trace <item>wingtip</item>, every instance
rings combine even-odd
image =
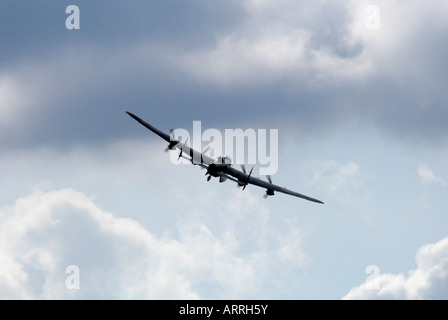
[[[316,203],[323,204],[324,204],[324,202],[317,199],[309,199],[312,201]]]
[[[134,119],[138,121],[139,121],[140,118],[135,115],[132,113],[128,111],[125,112]]]

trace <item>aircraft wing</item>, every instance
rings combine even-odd
[[[191,148],[184,143],[175,139],[168,134],[156,128],[148,123],[137,116],[130,112],[126,111],[126,113],[138,122],[156,134],[169,143],[168,148],[172,150],[176,148],[182,151],[182,154],[188,154],[191,158],[192,163],[195,164],[203,163],[210,164],[214,162],[214,159],[202,153]]]
[[[270,182],[251,176],[251,175],[231,167],[226,169],[226,173],[234,177],[238,180],[239,185],[252,184],[264,188],[268,191],[274,191],[290,195],[301,198],[318,203],[324,204],[323,202],[317,199],[295,192],[283,187],[281,187]]]
[[[144,126],[150,130],[158,135],[166,141],[169,142],[171,142],[171,136],[159,130],[148,123],[137,116],[130,112],[126,111],[127,114]]]
[[[288,189],[260,179],[255,177],[250,177],[248,183],[251,184],[274,191],[279,192],[290,195],[305,199],[311,201],[318,203],[324,204],[323,202],[317,199],[292,191]]]

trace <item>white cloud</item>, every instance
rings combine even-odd
[[[176,85],[177,81],[166,81],[183,69],[185,78],[199,79],[209,85],[236,87],[253,86],[258,89],[260,84],[279,85],[279,96],[285,96],[282,88],[286,87],[288,94],[300,94],[310,88],[325,90],[317,94],[330,98],[343,96],[345,92],[333,91],[334,87],[361,88],[354,93],[349,92],[345,101],[322,101],[321,107],[312,111],[310,106],[302,117],[328,109],[343,118],[354,110],[362,110],[362,119],[399,117],[402,111],[413,107],[414,103],[394,109],[394,97],[384,97],[378,84],[391,82],[398,86],[394,93],[402,92],[404,97],[417,95],[415,104],[424,108],[447,99],[439,99],[445,92],[442,87],[445,75],[439,66],[443,59],[443,43],[446,20],[439,17],[445,7],[431,6],[416,0],[412,5],[394,1],[379,1],[381,30],[368,30],[365,25],[367,1],[336,1],[322,0],[317,2],[301,1],[255,1],[236,1],[236,5],[245,13],[243,19],[226,31],[220,30],[214,40],[207,39],[198,46],[176,46],[175,42],[170,45],[151,38],[112,47],[89,43],[75,48],[55,48],[58,53],[49,59],[29,58],[18,66],[13,64],[7,72],[14,75],[14,81],[0,74],[0,121],[6,121],[2,114],[15,114],[26,107],[29,112],[23,119],[26,128],[18,134],[25,136],[28,131],[34,129],[33,138],[46,131],[34,126],[39,123],[36,118],[53,124],[51,109],[78,114],[94,111],[93,116],[101,115],[109,118],[115,108],[122,108],[122,103],[113,92],[132,87],[130,96],[122,98],[136,103],[133,97],[147,98],[143,94],[148,86],[167,84]],[[436,40],[426,45],[427,35],[433,33]],[[402,114],[414,118],[420,110]],[[46,140],[57,140],[58,134],[51,134]],[[78,138],[86,138],[81,133],[69,133]],[[48,125],[46,129],[57,131],[58,127]],[[288,103],[283,109],[290,114]],[[424,21],[437,21],[437,24],[428,24]],[[279,106],[289,100],[279,100]],[[382,81],[369,84],[367,80]],[[269,103],[263,107],[273,108]],[[178,83],[189,83],[182,80]]]
[[[356,79],[366,73],[371,68],[364,56],[359,55],[349,58],[337,54],[332,50],[331,45],[319,46],[315,45],[314,26],[312,17],[319,21],[326,22],[325,17],[331,13],[319,11],[325,6],[334,8],[334,2],[321,1],[320,6],[300,1],[241,1],[241,7],[247,12],[246,20],[238,28],[216,40],[215,44],[207,48],[182,54],[181,63],[188,72],[202,80],[212,81],[220,85],[226,85],[260,83],[270,83],[285,79],[305,81],[312,84],[322,84],[337,78],[339,82],[344,79]],[[350,50],[354,48],[357,44],[356,40],[349,38],[349,34],[343,35],[334,33],[334,37],[338,39],[334,45]],[[343,30],[347,21],[341,20],[341,25],[337,29]],[[345,7],[343,3],[337,3],[335,7]]]
[[[446,186],[446,182],[441,178],[436,176],[433,172],[429,167],[427,163],[423,163],[425,164],[420,164],[418,168],[418,174],[420,178],[422,183],[426,185],[433,183],[440,184],[444,186]]]
[[[265,292],[264,298],[271,296],[277,290],[284,292],[291,290],[290,283],[295,280],[300,273],[306,270],[310,262],[310,258],[304,250],[303,230],[296,219],[276,215],[273,219],[258,189],[247,189],[243,192],[232,185],[221,185],[218,190],[203,190],[194,203],[183,201],[178,203],[179,207],[189,206],[191,216],[188,221],[203,221],[218,238],[223,239],[245,258],[255,270],[254,275],[257,279],[256,285],[258,292]],[[179,220],[180,225],[188,225],[183,218]]]
[[[182,230],[181,240],[164,239],[155,237],[134,220],[115,217],[97,207],[93,201],[84,195],[71,189],[65,189],[45,193],[38,190],[27,196],[18,200],[13,208],[1,208],[0,257],[0,294],[1,298],[159,298],[199,298],[199,294],[193,287],[202,281],[202,274],[222,289],[226,296],[235,297],[250,294],[255,286],[254,270],[245,260],[235,255],[232,247],[215,237],[205,225],[197,225],[188,230]],[[66,275],[65,270],[68,265],[77,265],[80,270],[80,290],[68,290],[65,286]]]
[[[408,1],[396,1],[380,0],[375,2],[369,1],[352,1],[350,8],[353,19],[349,26],[351,39],[358,41],[363,44],[363,55],[371,66],[368,74],[373,76],[378,75],[401,90],[406,90],[407,95],[411,97],[411,101],[419,106],[420,110],[439,104],[447,99],[443,86],[446,81],[446,74],[438,67],[443,63],[447,33],[448,22],[445,16],[448,6],[446,1],[434,1],[430,7],[424,0]],[[366,8],[373,3],[379,11],[380,30],[369,30],[365,25],[367,15]],[[384,112],[391,112],[391,110],[384,110]]]
[[[448,299],[448,237],[447,237],[434,244],[428,244],[420,248],[416,255],[417,268],[408,272],[407,274],[380,274],[378,278],[374,279],[370,279],[370,281],[376,281],[377,286],[367,282],[350,290],[342,299]]]
[[[204,201],[198,208],[187,201],[193,212],[199,212],[199,217],[186,212],[178,223],[178,236],[155,235],[133,219],[118,217],[99,208],[92,198],[72,189],[65,189],[45,192],[36,188],[31,194],[17,200],[13,206],[0,208],[0,299],[22,299],[117,298],[121,299],[134,298],[184,299],[209,298],[241,298],[260,297],[261,292],[272,285],[273,280],[279,280],[275,285],[286,291],[288,280],[273,270],[293,271],[302,270],[309,260],[302,250],[300,229],[293,221],[281,234],[269,219],[269,212],[255,201],[254,196],[246,192],[230,204],[211,193],[205,194]],[[68,290],[65,285],[68,275],[64,272],[69,265],[78,266],[80,271],[80,290]],[[148,210],[150,216],[162,214]],[[212,212],[211,216],[204,212]]]
[[[190,74],[204,81],[226,86],[235,86],[274,83],[285,80],[289,84],[299,83],[303,86],[320,87],[332,87],[347,83],[358,85],[377,76],[384,77],[402,87],[405,80],[408,91],[417,94],[422,103],[430,101],[436,86],[441,91],[440,81],[435,82],[431,79],[444,79],[445,75],[438,66],[443,61],[439,54],[440,44],[426,43],[425,35],[439,37],[442,44],[447,24],[444,14],[446,10],[446,2],[438,1],[429,7],[425,1],[415,1],[411,3],[399,1],[377,1],[373,4],[378,8],[380,29],[370,29],[365,25],[370,16],[367,8],[372,5],[372,1],[293,1],[245,0],[236,2],[246,14],[244,21],[228,32],[220,35],[213,43],[198,50],[191,50],[179,56],[180,66]],[[432,45],[435,58],[432,61],[427,51]],[[427,21],[437,21],[428,25]]]

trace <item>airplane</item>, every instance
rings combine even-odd
[[[231,180],[244,190],[248,184],[250,184],[267,189],[264,197],[273,196],[274,192],[278,192],[308,200],[316,203],[325,204],[322,201],[290,190],[286,188],[273,184],[270,176],[267,176],[268,181],[263,180],[252,176],[253,167],[248,174],[244,165],[241,166],[242,171],[232,167],[230,158],[219,156],[216,160],[205,154],[205,152],[200,152],[191,148],[187,144],[187,140],[183,143],[175,139],[173,135],[173,129],[170,135],[156,128],[132,113],[127,111],[125,112],[142,125],[166,141],[168,145],[165,151],[179,149],[180,151],[178,160],[182,157],[189,160],[194,165],[198,165],[207,170],[206,175],[208,175],[207,180],[208,181],[213,177],[219,178],[219,182],[223,182],[227,180]],[[189,157],[185,156],[186,153]]]

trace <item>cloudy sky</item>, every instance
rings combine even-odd
[[[0,298],[78,299],[82,298],[237,299],[448,299],[448,212],[447,208],[448,158],[448,63],[448,2],[440,0],[380,1],[319,0],[143,1],[2,1],[0,10]],[[205,181],[204,172],[193,166],[174,165],[163,149],[167,145],[124,113],[127,109],[161,129],[191,128],[194,120],[200,120],[204,129],[279,129],[279,167],[273,182],[324,201],[323,205],[280,194],[263,200],[264,190],[249,185],[243,192],[230,182]],[[74,3],[80,9],[80,29],[66,29],[66,8]]]

